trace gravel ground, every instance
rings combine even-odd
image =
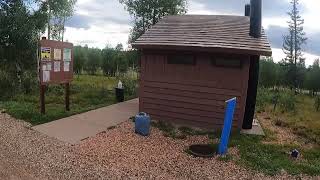
[[[209,139],[205,136],[197,136],[189,137],[185,140],[173,140],[172,138],[164,137],[159,130],[152,128],[151,136],[146,138],[136,135],[133,131],[133,124],[129,121],[124,123],[113,129],[100,134],[95,137],[83,141],[81,144],[73,146],[45,136],[31,129],[29,124],[12,118],[6,114],[0,114],[0,180],[13,179],[89,179],[291,179],[297,177],[291,177],[285,174],[274,177],[269,177],[262,174],[247,170],[231,162],[218,161],[217,157],[208,159],[195,158],[183,152],[187,146],[194,143],[208,143]],[[230,153],[237,153],[236,149],[232,149]]]
[[[106,174],[102,174],[87,164],[79,164],[73,152],[73,147],[69,145],[41,134],[31,129],[31,125],[22,121],[16,120],[5,114],[0,114],[0,180],[13,179],[71,179],[98,179],[102,177],[109,178],[113,177],[111,173]]]

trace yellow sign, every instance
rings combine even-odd
[[[41,47],[41,60],[50,60],[51,58],[51,48],[49,47]]]

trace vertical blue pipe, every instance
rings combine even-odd
[[[232,99],[226,101],[226,109],[225,113],[224,124],[223,128],[219,145],[218,150],[218,154],[222,155],[226,154],[227,150],[230,133],[231,131],[233,118],[236,105],[236,98],[232,98]]]

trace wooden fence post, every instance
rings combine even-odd
[[[41,114],[45,114],[45,95],[46,85],[40,85],[40,108]]]

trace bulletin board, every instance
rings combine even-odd
[[[39,54],[39,77],[41,85],[53,84],[57,84],[70,83],[73,78],[73,45],[72,43],[56,41],[44,39],[40,41]]]

